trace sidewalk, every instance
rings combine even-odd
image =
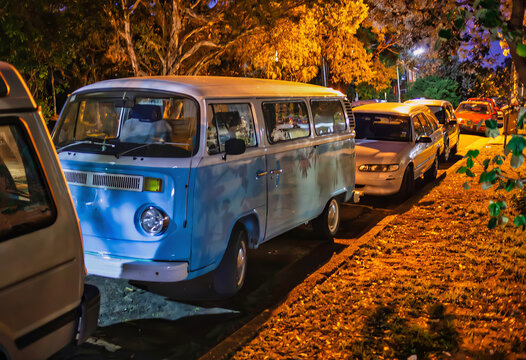
[[[357,246],[350,246],[291,292],[283,304],[269,314],[262,316],[267,321],[259,327],[255,318],[252,325],[258,329],[255,336],[246,326],[202,358],[265,359],[422,359],[469,358],[484,359],[505,358],[526,360],[526,235],[511,224],[494,230],[487,229],[489,200],[497,196],[492,190],[484,191],[476,183],[467,191],[461,186],[468,178],[455,172],[461,164],[454,164],[429,192],[396,215],[389,216],[359,240]],[[502,153],[503,137],[480,143],[480,161]],[[513,214],[522,206],[526,209],[526,201],[514,200],[514,193],[498,192],[499,199],[505,199]],[[482,166],[476,165],[473,172],[480,173]],[[224,353],[226,348],[233,348],[234,353]]]

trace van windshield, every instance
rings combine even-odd
[[[100,153],[118,156],[184,157],[191,156],[197,148],[198,118],[198,108],[195,101],[185,97],[155,93],[135,92],[97,92],[71,96],[62,113],[53,136],[53,140],[58,152],[65,150],[83,152]]]

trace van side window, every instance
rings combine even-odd
[[[310,129],[307,108],[305,103],[297,101],[296,102],[286,101],[281,102],[265,102],[262,106],[266,127],[267,137],[270,143],[274,143],[302,138],[310,136]]]
[[[56,209],[36,155],[32,144],[21,125],[17,123],[18,119],[12,117],[0,119],[0,241],[28,233],[52,224],[56,218]]]
[[[330,134],[336,132],[342,132],[346,130],[346,125],[344,113],[340,100],[334,99],[332,100],[311,100],[311,106],[316,134],[319,135]]]
[[[249,104],[231,103],[223,104],[212,104],[208,106],[207,150],[209,154],[215,154],[224,152],[224,145],[227,140],[235,138],[244,140],[247,147],[253,147],[257,145],[251,108]]]

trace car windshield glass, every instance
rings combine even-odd
[[[489,107],[488,105],[480,103],[461,103],[457,109],[458,112],[470,112],[482,114],[486,114],[486,115],[490,114]]]
[[[409,117],[397,115],[359,113],[355,113],[356,129],[356,138],[359,139],[382,140],[393,141],[411,141],[409,121]]]
[[[186,97],[155,93],[129,92],[98,92],[71,96],[62,114],[53,138],[56,147],[73,151],[112,154],[119,154],[124,152],[131,156],[188,157],[197,149],[198,110],[196,102]],[[151,144],[153,146],[137,146]]]

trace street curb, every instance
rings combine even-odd
[[[348,262],[356,252],[360,246],[366,243],[373,238],[399,215],[407,211],[415,205],[421,198],[417,197],[412,200],[403,204],[396,209],[396,213],[387,216],[375,225],[367,232],[361,236],[317,270],[306,278],[303,282],[292,289],[285,300],[274,307],[270,309],[266,309],[200,357],[199,360],[220,360],[228,358],[244,345],[253,339],[271,317],[279,313],[288,306],[300,300],[300,296],[305,293],[308,293],[311,289],[327,280]],[[479,149],[496,139],[486,138],[481,138],[466,148],[466,150]],[[457,171],[463,164],[464,156],[445,171],[446,175],[442,175],[442,179],[448,175]],[[437,185],[435,180],[425,186],[423,190],[427,193],[427,188]]]

